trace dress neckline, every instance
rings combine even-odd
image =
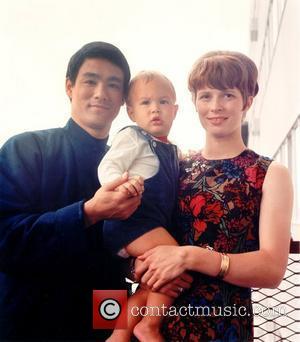
[[[226,158],[214,159],[209,159],[204,157],[202,153],[202,151],[201,149],[200,154],[201,158],[205,160],[206,161],[210,162],[214,161],[216,162],[220,161],[224,161],[233,160],[241,156],[248,151],[250,150],[247,148],[246,148],[243,150],[237,155],[233,157]]]

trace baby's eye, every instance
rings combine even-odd
[[[148,105],[150,103],[149,100],[143,100],[141,103],[141,105]]]
[[[161,100],[160,99],[160,104],[169,104],[170,103],[169,100],[165,99]]]

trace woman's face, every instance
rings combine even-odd
[[[230,137],[235,134],[241,134],[241,125],[246,112],[251,106],[253,98],[249,96],[246,106],[244,107],[243,99],[240,90],[236,88],[221,90],[214,88],[205,87],[198,90],[196,94],[195,105],[202,125],[208,134],[218,138]]]

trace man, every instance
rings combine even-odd
[[[92,289],[104,289],[125,288],[121,279],[118,264],[109,256],[102,243],[102,223],[104,219],[125,219],[135,211],[140,202],[140,196],[132,197],[113,190],[127,180],[126,176],[100,188],[97,176],[97,166],[107,150],[107,139],[112,122],[117,115],[124,99],[130,77],[129,66],[121,51],[111,44],[100,42],[94,42],[85,45],[71,57],[68,67],[66,78],[66,91],[71,103],[71,117],[66,127],[25,133],[13,137],[6,142],[0,152],[0,339],[43,339],[87,339],[91,338],[104,339],[107,335],[102,330],[92,331]]]

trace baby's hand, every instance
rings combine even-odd
[[[137,196],[142,194],[144,190],[144,181],[142,177],[138,176],[135,176],[131,178],[126,182],[119,186],[114,190],[119,191],[125,193],[131,197],[133,196]]]

